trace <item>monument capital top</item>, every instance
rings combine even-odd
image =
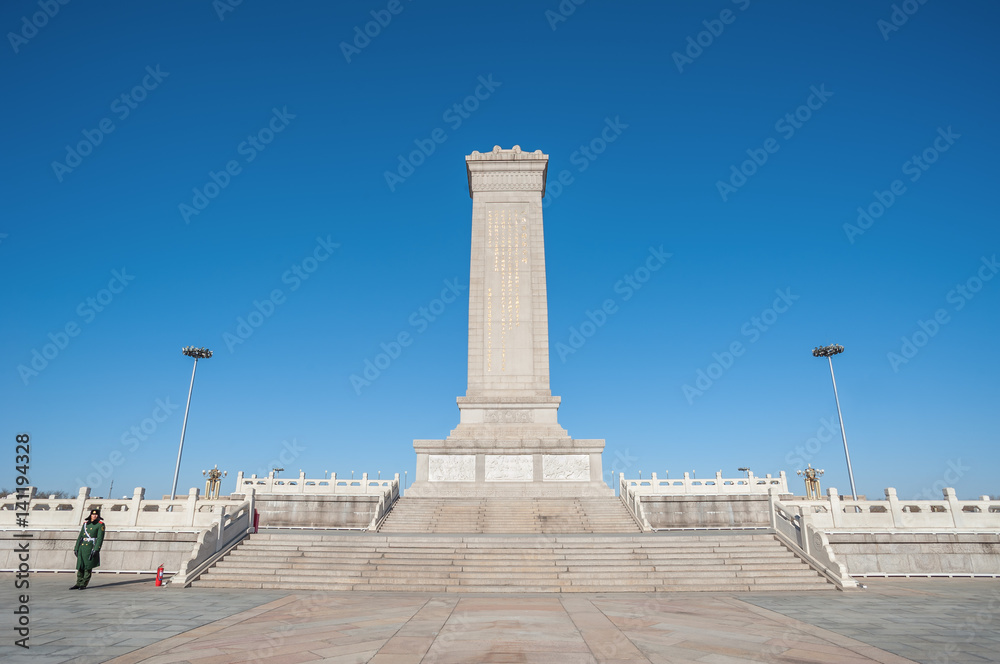
[[[497,144],[491,152],[482,153],[475,151],[466,156],[467,172],[470,196],[476,191],[534,190],[539,192],[542,198],[545,194],[545,182],[547,173],[548,155],[539,150],[532,152],[524,152],[517,144],[511,149],[503,149]]]
[[[486,160],[495,161],[524,160],[547,160],[549,155],[543,154],[541,150],[537,150],[533,152],[524,152],[519,145],[515,145],[512,149],[503,149],[497,144],[490,152],[482,153],[475,151],[466,156],[466,161],[482,161]]]

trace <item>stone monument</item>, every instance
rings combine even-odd
[[[510,496],[539,497],[612,496],[613,492],[602,480],[603,439],[572,439],[556,420],[560,399],[550,392],[547,304],[542,214],[548,157],[540,151],[522,152],[518,145],[508,151],[497,146],[489,153],[474,152],[466,157],[469,190],[472,201],[472,240],[469,294],[468,385],[466,396],[457,398],[461,421],[445,440],[414,440],[417,461],[415,481],[406,494],[411,497],[451,496],[474,497]]]

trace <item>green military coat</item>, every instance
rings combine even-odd
[[[82,560],[86,567],[98,567],[100,564],[100,558],[99,553],[103,543],[105,532],[105,524],[102,522],[93,523],[88,520],[84,523],[78,536],[74,550],[75,555],[77,556],[78,562]]]

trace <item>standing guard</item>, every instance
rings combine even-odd
[[[103,544],[105,532],[105,525],[101,519],[100,509],[93,509],[90,513],[88,520],[84,522],[74,548],[76,559],[77,581],[70,589],[83,589],[87,587],[92,575],[92,570],[100,565],[100,551]]]

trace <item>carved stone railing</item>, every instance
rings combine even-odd
[[[877,531],[882,532],[922,530],[934,532],[1000,530],[1000,500],[992,500],[986,495],[977,500],[958,500],[954,488],[944,488],[942,500],[903,500],[898,498],[896,490],[892,487],[885,489],[885,500],[854,500],[840,496],[835,488],[828,489],[827,500],[798,500],[785,502],[787,509],[797,515],[809,516],[812,523],[825,531]]]
[[[771,525],[776,535],[788,548],[822,574],[842,590],[858,589],[858,584],[850,576],[845,566],[837,561],[826,534],[811,521],[811,515],[797,514],[794,508],[790,508],[778,499],[778,490],[769,493]]]
[[[254,503],[256,499],[252,490],[248,494],[248,499],[230,511],[224,509],[219,513],[217,523],[200,534],[189,558],[182,563],[178,573],[170,578],[170,585],[187,588],[195,579],[229,551],[234,546],[244,539],[253,530]]]
[[[28,524],[31,529],[77,529],[92,509],[100,509],[103,520],[108,528],[116,530],[158,530],[201,529],[207,527],[216,521],[224,509],[232,510],[233,501],[229,499],[207,500],[199,497],[199,490],[193,487],[187,496],[171,500],[146,500],[144,488],[136,488],[131,499],[91,498],[89,487],[82,487],[77,497],[64,499],[38,498],[33,487],[28,492]],[[15,528],[19,500],[14,494],[0,499],[0,528]]]
[[[636,486],[632,484],[624,478],[624,474],[620,473],[619,480],[620,484],[619,489],[619,497],[634,519],[644,532],[650,532],[652,528],[643,510],[639,494],[636,490]]]
[[[299,476],[291,478],[275,478],[273,470],[266,477],[246,476],[241,470],[237,476],[237,480],[235,493],[242,494],[251,486],[257,494],[310,495],[366,495],[381,494],[394,491],[398,494],[399,476],[397,472],[393,479],[371,479],[366,472],[359,478],[338,478],[335,472],[330,478],[316,479],[307,478],[303,471]]]
[[[396,481],[390,486],[389,490],[383,493],[378,503],[375,511],[367,529],[370,532],[377,532],[383,522],[388,515],[399,496],[399,491],[398,474],[396,474]]]
[[[764,477],[758,477],[749,472],[747,477],[733,478],[723,478],[721,472],[717,472],[714,477],[706,479],[693,478],[686,472],[682,479],[658,478],[654,472],[650,479],[634,479],[624,480],[640,495],[745,495],[750,494],[767,495],[773,487],[783,494],[789,493],[785,472],[781,471],[778,477],[772,477],[769,473]]]

